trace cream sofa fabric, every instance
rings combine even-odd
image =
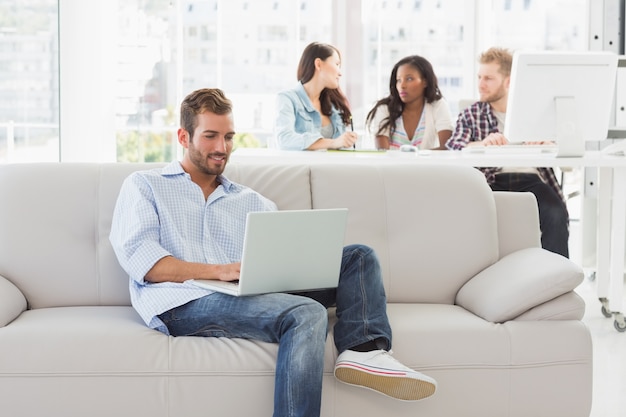
[[[275,201],[281,209],[344,207],[350,208],[346,242],[372,245],[380,257],[389,304],[388,309],[394,336],[393,354],[404,363],[437,379],[438,389],[434,397],[410,404],[337,382],[332,373],[336,353],[330,329],[327,345],[322,408],[322,416],[402,416],[475,417],[588,416],[591,408],[592,352],[590,333],[581,320],[585,303],[572,291],[582,279],[582,271],[568,260],[540,249],[537,209],[533,195],[520,193],[492,193],[478,171],[468,167],[418,166],[414,164],[346,164],[328,159],[322,163],[282,162],[231,162],[226,171],[230,179],[250,186]],[[155,167],[150,164],[43,164],[0,165],[0,414],[13,417],[56,416],[96,417],[271,416],[276,345],[238,339],[169,337],[147,328],[129,304],[128,279],[117,263],[108,240],[112,211],[122,180],[133,170]]]

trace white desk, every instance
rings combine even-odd
[[[432,151],[426,155],[418,153],[391,151],[385,153],[341,151],[337,152],[317,151],[310,152],[298,151],[285,151],[270,149],[251,149],[243,148],[234,151],[231,157],[232,161],[278,160],[282,162],[305,163],[328,163],[332,162],[351,163],[382,164],[414,163],[428,165],[463,165],[477,167],[494,167],[505,166],[512,167],[595,168],[599,169],[598,188],[598,216],[596,272],[598,297],[603,304],[603,311],[614,317],[616,330],[626,331],[626,323],[622,310],[625,265],[624,254],[626,247],[626,157],[605,155],[598,151],[587,151],[584,157],[566,158],[559,158],[549,155],[536,154],[530,155],[490,155],[450,151]]]

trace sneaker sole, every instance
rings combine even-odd
[[[345,383],[363,387],[376,391],[393,398],[406,401],[417,401],[431,396],[435,393],[436,387],[432,382],[407,377],[380,375],[372,374],[361,370],[348,367],[338,367],[335,371],[336,378]]]

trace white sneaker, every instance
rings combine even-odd
[[[408,401],[414,401],[426,398],[434,394],[437,384],[435,380],[403,365],[384,350],[377,350],[366,352],[359,352],[346,350],[337,357],[334,373],[336,378],[345,383],[365,387],[397,399]]]

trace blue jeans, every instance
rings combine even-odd
[[[391,349],[391,331],[386,312],[386,299],[378,260],[372,248],[361,245],[351,245],[344,248],[338,288],[295,294],[277,293],[246,297],[234,297],[217,292],[167,311],[159,316],[173,336],[190,336],[244,338],[279,344],[275,379],[274,416],[319,416],[321,407],[321,396],[325,345],[328,323],[327,307],[336,306],[337,322],[334,328],[335,344],[339,352],[364,343],[378,339],[386,341],[386,349]]]
[[[566,205],[558,194],[548,184],[544,183],[538,175],[530,173],[505,173],[501,174],[497,174],[495,182],[491,186],[492,190],[497,191],[507,191],[530,192],[535,195],[538,205],[541,233],[541,243],[543,248],[555,253],[560,254],[565,257],[569,257],[568,243],[569,237],[569,217]]]

